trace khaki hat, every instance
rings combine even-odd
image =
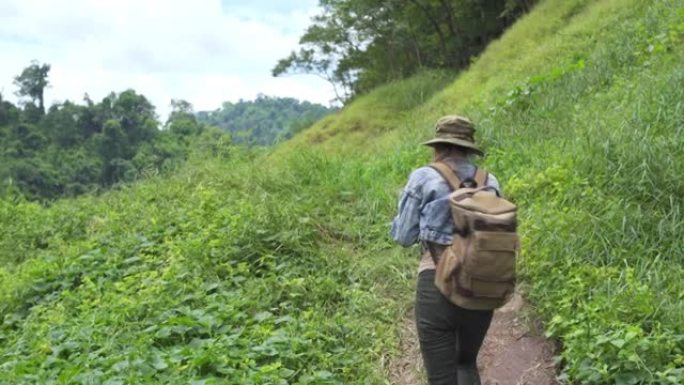
[[[425,145],[433,145],[439,143],[443,143],[450,144],[466,148],[480,155],[484,155],[484,152],[475,144],[474,137],[475,128],[472,122],[468,119],[464,117],[455,115],[443,116],[438,120],[435,126],[435,138],[423,143]]]

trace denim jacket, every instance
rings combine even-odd
[[[397,216],[394,218],[391,229],[391,235],[394,241],[403,246],[409,246],[419,241],[424,242],[431,242],[442,245],[452,244],[453,224],[449,205],[448,196],[452,191],[448,184],[438,172],[430,167],[421,167],[410,174],[409,180],[400,197]],[[474,177],[477,167],[465,160],[458,162],[447,162],[461,180]],[[494,175],[488,174],[486,185],[493,187],[500,191],[499,183]]]

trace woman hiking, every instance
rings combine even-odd
[[[405,247],[420,241],[422,248],[422,257],[419,263],[415,310],[415,316],[421,352],[430,385],[480,385],[480,380],[477,365],[477,356],[492,319],[493,310],[470,310],[454,304],[435,287],[436,261],[446,248],[452,243],[454,228],[448,197],[453,190],[443,176],[434,167],[425,166],[412,172],[399,200],[398,213],[392,222],[391,234],[394,241]],[[434,161],[446,165],[462,182],[460,187],[478,187],[475,182],[478,169],[469,159],[474,155],[483,155],[483,151],[474,143],[474,126],[467,118],[453,115],[440,118],[435,126],[436,134],[434,139],[424,143],[434,149]],[[484,181],[484,185],[500,190],[497,179],[491,174],[484,174],[481,170],[479,179]]]

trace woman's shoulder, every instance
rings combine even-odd
[[[418,184],[423,184],[429,181],[439,178],[439,173],[433,168],[429,166],[424,166],[414,170],[410,175],[409,179],[409,183]]]
[[[423,166],[413,171],[409,179],[407,190],[412,192],[416,195],[428,200],[435,196],[440,196],[448,192],[449,190],[448,186],[437,170],[429,166]]]

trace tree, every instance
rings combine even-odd
[[[64,148],[76,146],[84,139],[78,124],[82,111],[85,108],[68,101],[58,104],[54,104],[50,107],[41,124],[46,134],[51,137],[52,141]]]
[[[171,103],[172,111],[165,125],[170,132],[180,135],[192,135],[200,133],[202,130],[202,125],[198,122],[194,112],[192,104],[184,100],[178,99],[172,99]]]
[[[0,126],[8,125],[13,124],[19,122],[20,110],[18,109],[11,103],[3,100],[2,94],[0,94]]]
[[[209,112],[198,112],[197,117],[198,121],[207,125],[222,128],[230,132],[233,143],[245,143],[253,145],[271,145],[280,140],[289,138],[293,133],[293,129],[300,130],[335,110],[320,105],[300,101],[294,98],[282,98],[260,95],[253,101],[240,100],[238,103],[224,102],[222,108]]]
[[[302,73],[314,74],[327,80],[334,86],[338,101],[346,103],[355,95],[364,93],[381,84],[409,76],[422,68],[443,68],[462,69],[469,65],[471,58],[480,53],[489,42],[498,36],[519,16],[530,9],[535,0],[494,0],[488,1],[452,0],[319,0],[322,12],[312,19],[313,23],[301,37],[299,50],[280,60],[272,70],[274,76]]]
[[[150,103],[144,95],[137,94],[134,90],[130,89],[121,93],[113,100],[109,100],[112,114],[111,118],[119,120],[121,127],[128,138],[129,145],[134,147],[141,142],[150,140],[158,133],[156,115],[154,106]]]
[[[189,103],[178,99],[172,102],[173,111],[169,120],[170,130],[160,131],[154,106],[142,95],[130,89],[119,93],[112,92],[96,104],[86,93],[82,104],[66,100],[52,105],[44,111],[39,108],[41,93],[31,88],[31,79],[42,79],[42,85],[47,86],[46,74],[50,66],[34,63],[15,79],[21,87],[21,95],[33,98],[26,101],[21,109],[0,97],[0,166],[0,195],[5,191],[16,191],[30,199],[43,200],[81,194],[173,169],[194,153],[205,125],[198,121]],[[207,135],[197,154],[226,155],[230,145],[229,134]],[[215,139],[220,141],[214,144],[208,143]]]
[[[119,121],[111,119],[104,124],[102,133],[98,135],[99,152],[105,163],[113,159],[120,158],[127,158],[130,152],[128,141]]]
[[[172,108],[171,116],[178,115],[190,115],[194,116],[194,112],[193,105],[189,102],[185,100],[181,99],[172,99],[170,104]]]
[[[40,64],[34,60],[31,64],[23,70],[21,74],[15,77],[14,83],[19,89],[16,94],[20,97],[30,97],[35,106],[37,101],[38,102],[37,106],[42,114],[45,114],[44,99],[44,90],[49,85],[48,76],[51,66],[48,64]]]
[[[101,183],[104,185],[112,185],[121,179],[129,170],[131,165],[125,160],[130,157],[131,150],[126,136],[119,121],[111,119],[105,122],[102,133],[97,135],[99,153],[102,159],[102,163],[103,167],[101,175]]]

